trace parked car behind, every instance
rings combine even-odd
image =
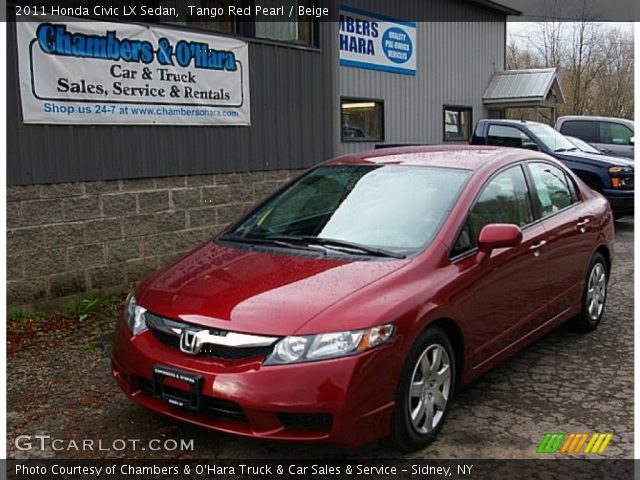
[[[514,120],[501,120],[485,119],[478,122],[470,143],[477,145],[491,145],[521,148],[543,152],[562,162],[579,176],[588,186],[602,194],[610,201],[615,219],[634,213],[634,162],[628,159],[599,154],[582,152],[564,136],[549,126],[538,122]]]
[[[627,119],[606,117],[588,116],[563,116],[558,119],[555,125],[555,129],[563,134],[577,137],[592,144],[605,154],[634,159],[634,122]]]
[[[555,159],[537,152],[487,147],[452,146],[382,149],[340,157],[315,167],[279,190],[220,234],[144,280],[127,299],[112,345],[112,375],[126,395],[146,408],[200,426],[263,439],[326,442],[352,448],[389,436],[402,450],[418,450],[433,440],[442,428],[456,390],[566,320],[572,319],[577,330],[595,330],[603,316],[613,255],[613,223],[609,204]]]

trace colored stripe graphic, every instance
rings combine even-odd
[[[603,453],[605,449],[612,437],[612,433],[594,433],[587,446],[584,453],[590,453],[594,454],[599,453]]]
[[[589,434],[583,433],[572,433],[569,434],[560,451],[560,453],[578,453],[587,439]]]
[[[542,441],[539,445],[537,449],[537,453],[541,453],[550,454],[556,452],[560,446],[562,441],[565,437],[565,433],[549,433],[544,436]]]
[[[604,452],[610,441],[613,435],[612,433],[594,433],[590,435],[589,433],[559,433],[553,432],[544,434],[543,438],[536,450],[536,453],[543,454],[552,454],[556,453],[569,454],[577,454],[581,452],[586,442],[583,453],[600,454]]]

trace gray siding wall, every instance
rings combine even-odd
[[[473,108],[473,123],[489,115],[482,103],[482,95],[494,71],[504,70],[505,36],[505,17],[464,3],[445,0],[402,2],[372,2],[364,0],[354,0],[344,3],[354,7],[403,20],[431,18],[460,18],[468,21],[452,22],[417,22],[417,74],[413,76],[348,67],[339,67],[340,87],[340,96],[379,99],[384,100],[385,142],[361,143],[342,143],[339,130],[334,137],[337,153],[349,153],[373,148],[376,143],[420,143],[437,144],[443,142],[443,105],[469,106]],[[339,103],[335,120],[340,126]]]
[[[334,110],[335,92],[335,53],[333,49],[333,26],[328,23],[320,23],[320,50],[313,50],[256,42],[250,42],[251,127],[115,126],[81,126],[23,125],[21,113],[14,23],[8,23],[8,69],[7,88],[8,148],[7,181],[9,185],[19,185],[201,174],[285,169],[307,167],[331,157],[333,153]]]
[[[431,18],[460,18],[466,21],[452,22],[438,21],[418,23],[417,74],[412,76],[338,66],[338,23],[320,22],[320,50],[310,50],[258,42],[250,42],[251,127],[99,126],[23,125],[21,119],[14,23],[8,23],[7,55],[10,74],[7,79],[8,135],[7,181],[9,185],[22,185],[101,180],[147,178],[167,176],[291,169],[307,167],[338,154],[372,148],[375,143],[342,143],[340,136],[340,97],[376,98],[384,100],[385,143],[441,143],[443,132],[443,104],[473,107],[473,122],[488,115],[482,104],[482,94],[493,73],[504,68],[505,16],[454,0],[375,1],[345,0],[345,4],[400,19]]]

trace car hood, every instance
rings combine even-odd
[[[617,157],[601,154],[596,154],[579,151],[574,151],[570,152],[564,152],[554,153],[553,155],[560,159],[563,159],[573,161],[587,161],[591,163],[594,162],[602,163],[603,166],[625,166],[634,167],[634,162],[633,160]]]
[[[357,260],[329,257],[285,254],[224,246],[209,242],[154,274],[142,283],[135,293],[138,303],[157,315],[213,328],[269,335],[291,335],[315,316],[346,296],[389,274],[407,264],[410,260]]]

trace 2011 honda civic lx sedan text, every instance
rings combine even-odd
[[[580,331],[595,330],[603,315],[613,254],[613,217],[607,200],[587,187],[572,172],[546,154],[518,149],[462,146],[458,147],[404,147],[349,155],[323,163],[286,185],[220,234],[143,281],[126,301],[112,348],[112,372],[119,386],[131,399],[152,410],[204,427],[264,439],[323,441],[352,448],[389,436],[401,450],[419,449],[434,439],[442,427],[456,390],[569,318]]]

